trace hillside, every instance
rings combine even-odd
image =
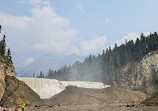
[[[145,37],[142,33],[139,39],[138,37],[135,42],[132,40],[118,46],[115,44],[114,48],[108,47],[105,52],[105,50],[103,50],[102,54],[98,54],[97,56],[91,55],[88,57],[81,63],[77,61],[71,66],[65,66],[57,71],[49,70],[48,74],[47,74],[46,78],[51,78],[66,81],[72,80],[75,81],[93,81],[102,82],[106,84],[111,85],[115,84],[120,87],[133,89],[136,90],[142,90],[147,93],[150,94],[154,92],[158,87],[157,85],[158,81],[158,68],[157,70],[158,64],[158,36],[156,32]],[[43,77],[42,73],[39,77]]]
[[[109,103],[120,102],[139,102],[145,99],[146,97],[147,96],[143,93],[138,91],[133,91],[125,89],[121,89],[116,87],[113,87],[101,89],[91,89],[81,88],[73,86],[67,86],[65,90],[49,99],[50,100],[44,100],[44,102],[41,103],[43,104],[45,102],[45,104],[50,105],[48,104],[61,105],[78,105],[95,104]]]
[[[5,92],[0,103],[2,107],[3,106],[10,106],[18,104],[26,103],[29,104],[33,102],[41,100],[40,99],[40,97],[29,87],[23,82],[18,80],[16,77],[6,75],[6,76],[5,80],[6,84]]]
[[[13,65],[14,64],[8,64],[7,66],[6,61],[7,60],[4,60],[1,56],[0,59],[0,101],[2,97],[3,96],[6,84],[5,81],[5,77],[6,75],[15,76],[16,74],[15,73],[15,69]]]
[[[61,80],[76,80],[81,81],[79,80],[89,81],[93,81],[102,82],[106,84],[112,85],[113,84],[119,84],[121,79],[127,79],[127,78],[135,73],[137,69],[138,65],[144,56],[153,51],[154,51],[158,50],[158,36],[156,32],[147,36],[146,36],[142,34],[141,35],[140,37],[136,39],[136,41],[131,40],[127,42],[127,41],[119,46],[117,44],[112,48],[110,47],[105,50],[103,50],[102,54],[95,55],[91,55],[89,56],[81,63],[77,60],[73,65],[69,66],[66,66],[66,65],[62,68],[56,71],[57,70],[49,70],[48,75],[45,77]],[[39,77],[43,77],[40,74]]]
[[[101,89],[93,89],[81,88],[74,86],[67,86],[65,90],[49,99],[41,101],[38,105],[40,106],[36,108],[30,107],[29,106],[28,111],[32,110],[39,111],[49,110],[52,111],[106,111],[104,110],[113,111],[125,111],[129,110],[134,111],[138,111],[140,110],[139,106],[137,107],[138,104],[146,98],[146,94],[143,93],[139,91],[133,91],[126,89],[121,89],[117,87],[113,87]],[[154,111],[155,108],[150,108],[150,111]],[[142,109],[146,109],[145,108],[141,106],[141,110]],[[146,111],[148,110],[144,110],[142,111]]]

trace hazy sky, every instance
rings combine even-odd
[[[134,39],[139,36],[143,32],[153,32],[158,30],[158,0],[0,0],[0,23],[3,27],[1,36],[2,38],[2,34],[6,34],[7,38],[7,46],[11,48],[12,51],[13,61],[16,66],[23,65],[28,65],[35,61],[39,57],[43,55],[52,55],[56,56],[74,54],[85,56],[89,54],[94,54],[101,53],[106,47],[111,46],[116,42],[119,44],[124,42],[126,38],[127,40]]]

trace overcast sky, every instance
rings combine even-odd
[[[2,38],[2,34],[6,34],[7,38],[7,46],[11,48],[12,52],[13,60],[15,66],[28,65],[32,63],[39,57],[45,55],[52,55],[56,56],[74,54],[85,56],[90,54],[94,54],[101,53],[103,49],[109,46],[113,46],[115,42],[119,44],[124,42],[126,38],[128,40],[132,39],[135,40],[140,34],[145,32],[147,34],[158,30],[158,0],[0,0],[0,23],[3,27],[1,36]]]

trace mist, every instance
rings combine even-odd
[[[46,78],[50,78],[57,79],[63,81],[84,81],[101,82],[108,83],[110,82],[105,80],[109,80],[108,74],[107,76],[105,69],[106,70],[105,64],[103,64],[103,63],[99,57],[90,55],[89,57],[85,58],[86,59],[82,62],[77,61],[72,65],[67,66],[66,64],[63,68],[62,68],[57,71],[49,70],[48,75],[47,74]]]
[[[83,62],[76,61],[73,65],[67,66],[66,65],[62,68],[57,71],[53,71],[51,70],[49,71],[47,76],[48,78],[52,78],[60,80],[75,81],[87,81],[102,82],[106,84],[110,84],[119,83],[122,78],[128,78],[128,75],[132,73],[135,69],[135,64],[141,60],[141,58],[151,51],[157,50],[156,47],[157,46],[156,42],[154,43],[154,49],[153,46],[151,46],[153,38],[156,41],[157,39],[155,38],[157,35],[156,31],[152,34],[147,36],[142,33],[139,38],[136,39],[136,41],[131,40],[127,42],[127,41],[119,46],[116,43],[113,49],[110,47],[105,50],[103,50],[102,54],[98,54],[97,56],[91,55],[86,58],[85,59]],[[128,70],[125,72],[123,72],[123,68],[126,68],[124,67],[128,67]],[[149,41],[148,43],[144,42],[142,41]],[[147,46],[146,48],[143,46]]]

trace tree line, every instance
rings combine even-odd
[[[115,82],[119,82],[120,78],[122,78],[123,74],[121,73],[121,69],[125,66],[130,63],[131,65],[130,69],[128,73],[132,73],[132,71],[135,65],[135,63],[138,63],[142,58],[144,56],[151,51],[153,51],[158,50],[158,36],[156,32],[154,32],[154,33],[144,37],[143,32],[140,36],[140,38],[137,38],[136,41],[131,40],[127,42],[127,41],[119,46],[115,43],[114,49],[110,47],[105,50],[103,50],[102,54],[98,54],[97,56],[93,55],[89,55],[82,63],[78,61],[77,61],[72,65],[68,66],[66,65],[62,68],[58,70],[49,70],[47,76],[41,75],[41,77],[56,79],[61,80],[79,80],[94,81],[103,82],[109,84],[113,84],[114,80]]]
[[[11,52],[10,48],[6,50],[6,37],[4,34],[2,40],[0,40],[0,57],[2,57],[5,61],[7,64],[13,64],[12,59]],[[2,27],[0,24],[0,34],[1,32]]]

